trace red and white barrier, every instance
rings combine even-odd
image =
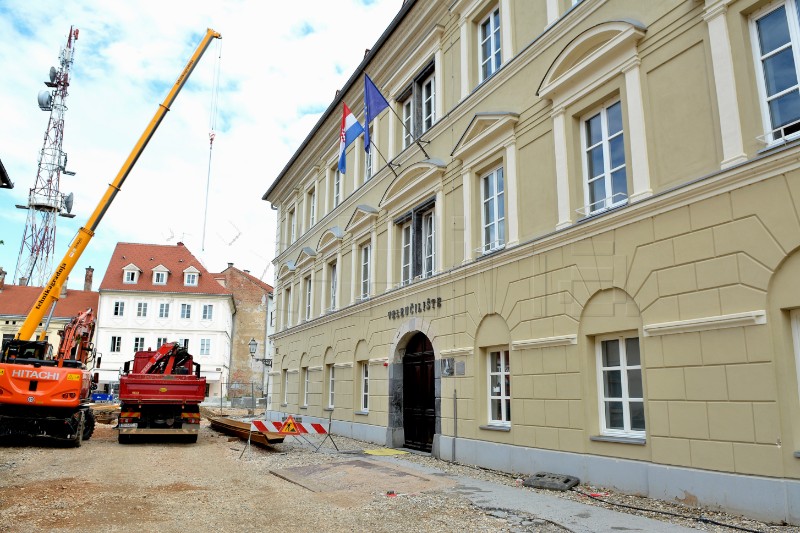
[[[285,435],[320,434],[326,435],[328,433],[322,425],[317,423],[305,423],[297,422],[292,416],[288,416],[285,421],[278,421],[256,420],[251,421],[250,432],[277,433]]]

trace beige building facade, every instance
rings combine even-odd
[[[715,0],[545,0],[408,1],[263,197],[279,211],[278,254],[276,258],[273,410],[333,421],[334,431],[379,443],[428,450],[439,457],[527,475],[542,471],[576,475],[581,481],[669,500],[691,501],[769,520],[800,524],[800,264],[800,21],[797,1]],[[367,156],[362,135],[348,148],[346,173],[337,172],[342,102],[364,123],[364,71],[391,105],[369,124],[373,149]]]

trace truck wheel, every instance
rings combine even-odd
[[[85,420],[84,411],[80,411],[78,414],[79,418],[78,426],[76,429],[75,437],[70,441],[70,445],[75,448],[79,448],[82,444],[85,427]]]
[[[93,410],[89,409],[85,411],[86,416],[83,434],[83,440],[89,440],[93,434],[95,427],[96,422]]]

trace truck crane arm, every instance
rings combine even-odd
[[[212,39],[221,38],[219,33],[209,28],[187,64],[134,147],[87,222],[85,226],[80,228],[65,254],[26,317],[15,338],[24,341],[30,340],[48,309],[57,302],[63,283],[67,278],[95,233],[97,227],[130,172],[154,133],[210,43]],[[44,340],[45,331],[41,331],[40,340]]]

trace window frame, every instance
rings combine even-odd
[[[307,366],[302,368],[303,374],[303,402],[302,407],[308,407],[310,379],[309,369]]]
[[[400,226],[401,236],[401,287],[410,284],[414,278],[414,250],[413,227],[412,218]]]
[[[121,350],[122,336],[111,335],[110,352],[113,353],[119,353]]]
[[[283,369],[283,405],[288,405],[288,392],[289,376],[288,369]]]
[[[361,412],[365,413],[369,412],[369,361],[365,361],[361,363],[360,382],[360,406]]]
[[[795,0],[784,0],[779,2],[772,2],[751,14],[748,22],[751,40],[751,47],[755,64],[756,80],[764,135],[759,137],[763,139],[767,145],[771,145],[787,142],[800,136],[800,109],[798,109],[798,118],[774,129],[770,103],[793,92],[797,94],[800,90],[800,7]],[[766,74],[764,67],[764,60],[776,56],[790,46],[795,69],[795,85],[782,89],[771,95],[767,95]],[[785,20],[788,26],[789,42],[764,54],[760,51],[760,36],[758,26],[759,21],[769,16],[781,8],[785,10]],[[783,129],[793,129],[788,133],[783,133]]]
[[[207,356],[210,355],[211,349],[211,338],[200,338],[200,344],[199,355],[203,356],[203,355]]]
[[[510,352],[509,348],[487,349],[486,361],[487,381],[487,424],[491,426],[511,427],[511,385]],[[492,405],[496,401],[500,401],[500,418],[494,419]],[[499,357],[500,369],[492,369],[493,357],[496,353]],[[492,380],[493,376],[498,376],[499,391],[494,390]]]
[[[124,317],[124,313],[125,303],[124,301],[115,301],[112,313],[114,317]]]
[[[201,319],[204,320],[213,320],[213,315],[214,305],[212,304],[203,304],[202,311]]]
[[[792,330],[793,346],[795,361],[795,369],[797,374],[798,394],[798,400],[800,400],[800,309],[793,309],[790,313],[790,318]]]
[[[153,271],[153,285],[166,285],[167,281],[167,271]]]
[[[335,406],[335,367],[334,363],[329,365],[328,382],[328,408],[332,410]]]
[[[148,302],[137,302],[137,312],[136,316],[139,317],[147,317],[148,306]]]
[[[134,337],[133,347],[133,351],[134,353],[145,350],[145,337]]]
[[[190,273],[184,273],[184,286],[197,286],[199,281],[199,277],[197,273],[193,273],[189,272]]]
[[[332,197],[333,208],[337,207],[341,204],[342,196],[342,175],[338,168],[335,168],[334,171],[332,189]]]
[[[367,182],[373,177],[374,173],[373,162],[374,164],[374,150],[371,148],[368,150],[365,149],[364,154],[364,170],[363,183]],[[368,126],[369,128],[369,138],[372,139],[374,138],[374,129],[372,126]]]
[[[593,216],[628,203],[629,199],[628,188],[628,182],[629,166],[625,149],[626,140],[625,135],[626,126],[621,98],[617,97],[606,101],[580,117],[581,147],[581,157],[583,178],[582,182],[584,194],[584,211],[586,216]],[[602,151],[603,163],[603,173],[594,177],[589,177],[590,167],[590,151],[599,147]],[[623,154],[623,164],[612,168],[610,141],[621,138],[621,142]],[[600,116],[601,140],[589,146],[588,130],[590,120]],[[619,114],[620,130],[610,135],[608,131],[608,110],[619,105]],[[590,203],[592,184],[601,180],[602,179],[606,196],[600,199]],[[624,170],[625,180],[625,191],[613,193],[614,173]],[[614,197],[621,194],[625,196],[615,201]],[[592,205],[603,203],[601,207],[593,208]]]
[[[156,349],[160,348],[162,345],[167,343],[168,342],[168,338],[166,337],[158,337],[157,340],[156,345]]]
[[[645,406],[646,402],[644,391],[642,358],[640,336],[637,332],[629,332],[604,335],[595,337],[595,368],[597,376],[597,389],[599,424],[600,432],[603,436],[642,439],[646,438],[647,425],[645,414]],[[605,408],[606,402],[618,402],[622,404],[623,429],[609,428]],[[603,364],[603,349],[604,343],[617,340],[619,349],[619,365],[615,366]],[[621,397],[606,396],[606,371],[612,372],[619,368]],[[642,417],[644,424],[644,430],[632,430],[632,420],[629,406],[633,402],[641,403]],[[627,365],[628,347],[625,341],[636,338],[639,358],[639,365]],[[630,397],[629,374],[631,370],[639,372],[639,385],[642,395],[641,397]]]
[[[371,242],[367,240],[367,242],[359,246],[360,268],[360,281],[359,300],[367,300],[371,295],[371,272],[372,250]]]
[[[435,196],[423,202],[401,216],[393,220],[399,231],[400,252],[399,256],[400,266],[400,286],[406,286],[418,279],[425,279],[432,276],[436,273],[436,207]]]
[[[183,319],[191,319],[192,308],[192,304],[186,303],[181,303],[181,307],[180,318]]]
[[[480,192],[481,230],[481,248],[482,254],[488,254],[505,248],[506,242],[506,217],[507,209],[505,204],[506,198],[505,176],[504,165],[499,165],[481,175],[479,182]],[[491,201],[495,218],[491,221],[487,223],[486,208],[486,203]],[[495,240],[487,243],[487,230],[490,226],[494,227]],[[486,193],[486,186],[487,180],[492,180],[492,185],[493,195],[487,198]],[[502,217],[498,216],[498,206],[502,206]],[[503,187],[502,191],[498,192],[498,182],[501,182]],[[499,229],[502,229],[502,238],[499,238]],[[502,194],[502,200],[498,199]]]
[[[436,77],[435,62],[431,59],[416,75],[396,99],[401,105],[402,149],[407,148],[436,124],[437,119],[436,84]]]
[[[490,78],[497,72],[502,65],[502,28],[500,12],[500,6],[496,4],[477,24],[478,71],[479,79],[479,84]],[[485,56],[484,45],[487,41],[490,43],[490,51],[488,57]],[[490,30],[484,38],[483,34],[484,28],[488,24]],[[491,71],[484,73],[484,65],[488,65]],[[494,46],[491,45],[494,41]]]
[[[124,270],[124,276],[123,283],[128,284],[136,284],[138,277],[138,272],[134,270]]]
[[[312,318],[312,284],[311,275],[303,277],[303,281],[305,286],[305,304],[304,321],[310,321]]]
[[[308,213],[309,229],[316,224],[316,186],[311,187],[306,196],[306,200],[308,204]]]
[[[169,318],[170,310],[170,305],[169,301],[164,303],[160,303],[159,306],[159,318]]]
[[[337,307],[337,294],[338,278],[338,261],[333,261],[335,262],[328,263],[328,272],[330,279],[329,288],[328,286],[329,294],[329,305],[330,303],[329,311],[334,311]]]

